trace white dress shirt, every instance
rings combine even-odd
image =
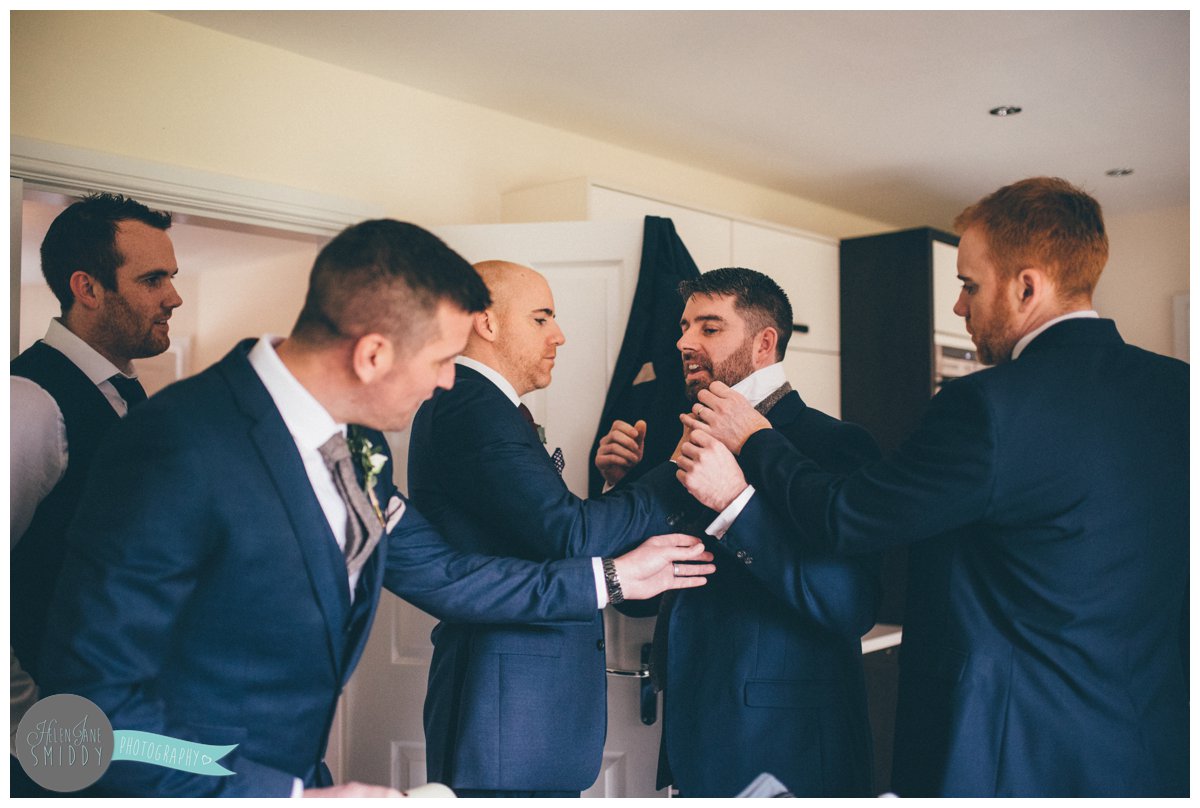
[[[493,383],[512,403],[515,408],[522,403],[513,386],[504,376],[489,366],[472,358],[460,355],[455,359],[456,363],[476,371]],[[603,608],[608,605],[609,600],[607,592],[607,587],[604,579],[602,559],[598,557],[592,557],[592,563],[596,589],[598,608]]]
[[[730,388],[745,397],[751,406],[755,407],[777,390],[787,381],[783,363],[778,362],[754,372]],[[706,529],[707,534],[721,539],[755,493],[754,486],[747,484],[746,488],[728,505]]]
[[[346,434],[346,425],[336,423],[328,412],[291,373],[276,354],[275,347],[283,339],[268,334],[261,337],[248,354],[248,361],[266,388],[297,447],[310,483],[339,548],[344,552],[348,512],[345,503],[337,490],[332,474],[318,448],[336,433]],[[303,797],[304,787],[301,778],[294,778],[291,798]],[[349,592],[353,602],[359,571],[348,573]]]
[[[320,447],[335,434],[346,435],[347,425],[336,423],[332,416],[291,373],[277,355],[274,346],[282,342],[282,338],[265,334],[253,347],[248,356],[248,361],[266,388],[297,446],[306,474],[339,548],[344,552],[348,513],[346,505],[338,491],[331,472],[320,452]],[[347,571],[350,596],[353,601],[360,570],[352,574]]]
[[[39,505],[61,480],[67,469],[69,454],[65,424],[62,413],[54,399],[43,387],[24,377],[10,376],[10,546],[15,545],[27,530]],[[53,318],[42,341],[61,353],[81,370],[97,387],[121,418],[128,412],[128,406],[109,379],[119,373],[131,379],[137,376],[124,373],[82,339],[66,328],[58,318]]]

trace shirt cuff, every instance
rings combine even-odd
[[[298,798],[303,797],[304,788],[303,781],[299,778],[294,778],[291,796],[291,798]]]
[[[748,503],[755,492],[753,485],[748,485],[717,517],[706,529],[707,534],[721,540]]]
[[[603,609],[608,605],[609,601],[606,582],[604,574],[602,559],[599,557],[592,557],[592,563],[595,580],[595,585],[597,600],[597,609]]]

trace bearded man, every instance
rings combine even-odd
[[[792,529],[769,503],[749,489],[722,515],[704,507],[679,487],[687,522],[678,528],[707,538],[719,571],[704,588],[661,599],[655,634],[652,673],[664,693],[664,723],[660,754],[659,788],[672,783],[684,797],[734,797],[760,773],[770,772],[797,796],[865,796],[871,793],[871,749],[859,638],[873,626],[880,598],[878,566],[871,556],[848,559],[797,552]],[[746,268],[722,268],[680,284],[685,302],[678,345],[688,396],[693,400],[717,380],[743,393],[790,442],[829,471],[849,472],[880,455],[868,432],[807,406],[787,381],[782,361],[792,329],[792,308],[784,291],[766,275]],[[609,485],[616,485],[641,458],[646,425],[617,421],[600,445],[595,462]],[[759,537],[755,554],[733,550],[746,535]],[[641,480],[650,483],[660,475],[654,471]]]

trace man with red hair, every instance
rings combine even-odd
[[[847,475],[825,474],[728,388],[714,383],[685,419],[693,429],[678,474],[695,497],[721,511],[749,485],[789,518],[804,549],[856,554],[912,543],[896,734],[893,789],[903,796],[1183,796],[1189,789],[1188,689],[1185,666],[1189,547],[1189,374],[1187,364],[1125,344],[1113,323],[1092,310],[1091,295],[1107,258],[1108,242],[1098,202],[1061,179],[1033,178],[1000,189],[960,214],[958,268],[963,287],[954,311],[963,317],[983,360],[996,366],[951,382],[933,399],[917,430],[893,455]],[[750,536],[739,549],[758,553]]]

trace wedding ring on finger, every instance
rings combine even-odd
[[[679,565],[678,563],[673,563],[673,574],[676,578],[680,576]]]

